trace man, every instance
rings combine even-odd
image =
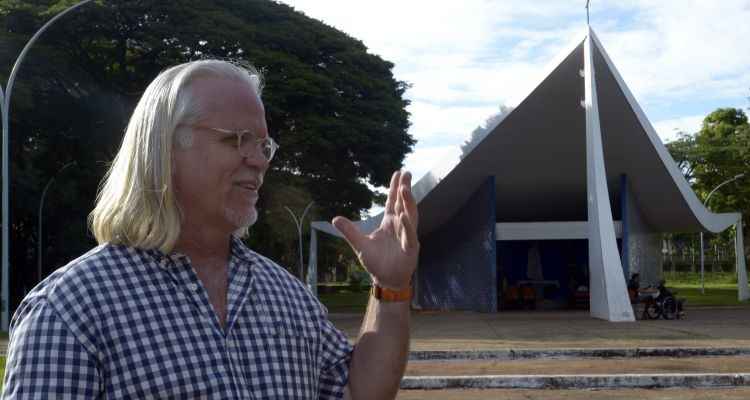
[[[325,309],[300,282],[271,261],[249,249],[238,239],[257,218],[255,204],[266,172],[277,148],[267,131],[258,73],[223,61],[207,60],[178,65],[163,72],[150,84],[135,109],[119,151],[101,189],[89,222],[100,245],[49,276],[23,300],[12,320],[3,398],[214,398],[219,399],[394,398],[403,372],[408,351],[410,278],[418,263],[417,206],[410,192],[410,174],[397,172],[392,177],[383,223],[371,235],[363,235],[350,220],[337,216],[332,223],[343,233],[376,285],[356,346],[352,349],[344,336],[328,321]]]

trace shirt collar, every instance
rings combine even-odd
[[[175,252],[173,253],[166,254],[158,249],[154,248],[155,249],[140,249],[143,251],[156,261],[157,264],[162,268],[168,270],[175,267],[186,264],[190,261],[188,256],[184,254]]]
[[[232,255],[246,262],[241,264],[254,265],[257,256],[254,252],[249,249],[241,239],[233,235],[232,234],[230,245],[230,251]]]
[[[154,258],[160,267],[164,269],[168,269],[190,263],[190,260],[188,256],[184,254],[176,252],[166,254],[158,249],[149,249],[144,251]],[[245,262],[237,263],[240,265],[245,265],[250,266],[254,265],[257,258],[257,256],[253,251],[249,249],[241,239],[233,235],[232,234],[230,241],[230,254]]]

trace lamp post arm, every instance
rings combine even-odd
[[[312,201],[310,201],[304,210],[302,215],[300,219],[300,225],[302,225],[302,221],[303,222],[306,215],[310,209],[314,202]]]
[[[37,250],[37,277],[40,283],[42,280],[42,269],[43,263],[42,259],[43,245],[43,214],[42,216],[44,202],[46,194],[49,188],[55,180],[56,175],[49,180],[44,189],[41,196],[38,213]]]
[[[27,53],[36,41],[48,28],[65,15],[93,0],[84,0],[68,8],[55,16],[42,26],[32,37],[23,48],[14,65],[11,71],[6,89],[6,96],[3,103],[4,110],[3,114],[7,116],[10,101],[11,93],[18,71]]]
[[[704,275],[704,251],[703,230],[700,233],[700,248],[701,270],[701,294],[705,294]],[[727,184],[744,176],[744,173],[741,173],[721,183],[714,188],[709,194],[706,198],[704,202],[704,206],[710,211],[708,208],[710,198],[719,188]]]
[[[9,171],[10,167],[9,158],[9,109],[12,91],[16,76],[25,56],[38,38],[54,23],[66,14],[92,1],[93,0],[84,0],[66,9],[52,18],[39,29],[26,44],[16,60],[10,73],[8,83],[0,103],[0,117],[2,125],[2,229],[1,237],[2,247],[0,289],[2,300],[0,304],[0,328],[4,331],[8,331],[10,315],[9,296],[9,244],[10,240],[9,233],[10,226],[9,215]]]
[[[298,232],[301,230],[301,225],[295,214],[294,214],[292,210],[285,206],[284,208],[287,210],[293,219],[294,222],[297,228]]]
[[[704,204],[707,208],[709,201],[711,197],[717,190],[723,186],[736,180],[744,176],[744,173],[741,173],[721,183],[714,188],[709,194],[704,202]]]
[[[301,252],[302,250],[302,246],[301,239],[302,241],[301,221],[297,219],[296,215],[294,213],[288,206],[283,207],[287,210],[292,217],[296,226],[298,235],[299,257],[300,258],[298,268],[298,274],[301,281],[303,280],[302,271],[303,273],[302,256]]]
[[[42,264],[43,241],[42,237],[43,233],[43,208],[47,192],[55,180],[57,176],[61,174],[66,168],[76,164],[76,160],[66,164],[59,170],[53,176],[44,187],[40,201],[38,213],[38,229],[37,236],[38,234],[37,242],[38,246],[37,265],[37,273],[40,283],[42,279]]]
[[[53,176],[47,183],[44,188],[41,196],[38,215],[41,217],[46,194],[51,186],[59,175],[67,168],[76,164],[76,161],[73,161],[66,164],[56,172]]]
[[[45,200],[46,194],[48,191],[50,187],[54,182],[56,178],[57,174],[54,176],[48,181],[43,190],[40,201],[38,215],[41,220],[43,207]]]
[[[298,219],[294,212],[288,207],[284,205],[284,207],[289,213],[292,217],[297,228],[298,237],[299,255],[299,280],[304,281],[303,273],[304,265],[302,250],[303,247],[302,242],[302,226],[304,219],[306,215],[313,203],[312,200],[307,206],[304,211],[301,217]]]

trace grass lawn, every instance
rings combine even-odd
[[[669,285],[668,283],[667,287],[677,292],[676,298],[685,298],[687,301],[686,307],[697,306],[735,306],[742,305],[750,307],[750,301],[739,302],[736,284],[721,284],[705,285],[705,294],[701,294],[700,288],[700,284],[689,284]]]
[[[369,297],[369,288],[366,288],[359,291],[354,291],[346,289],[342,289],[332,293],[320,293],[320,301],[327,307],[329,312],[334,313],[364,313]]]
[[[686,285],[689,286],[693,285],[699,287],[701,278],[700,273],[696,272],[681,272],[665,271],[663,277],[669,285],[678,286]],[[737,275],[733,272],[706,272],[704,278],[705,286],[722,285],[736,285],[737,281]]]
[[[750,306],[750,301],[739,302],[737,298],[737,288],[734,274],[720,273],[707,273],[705,281],[705,294],[700,294],[700,284],[699,275],[692,273],[665,273],[665,278],[669,289],[677,292],[677,297],[686,299],[688,308],[692,306]],[[342,286],[329,293],[320,293],[320,299],[331,313],[364,313],[369,297],[368,287],[358,291],[352,291],[348,286]]]
[[[700,276],[698,273],[682,272],[665,272],[664,277],[666,281],[666,286],[672,290],[677,291],[676,297],[687,299],[687,307],[694,306],[734,306],[743,305],[750,306],[750,302],[739,302],[737,298],[738,295],[737,290],[736,276],[734,272],[723,273],[707,272],[704,279],[705,285],[705,293],[701,294]]]
[[[4,356],[0,357],[0,394],[2,394],[3,385],[5,369],[6,362],[6,358],[7,357]],[[0,339],[5,340],[7,343],[8,339],[8,333],[0,333]]]

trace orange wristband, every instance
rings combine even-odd
[[[412,300],[413,290],[410,284],[406,289],[400,290],[393,290],[386,288],[384,288],[374,283],[371,289],[371,296],[381,301],[386,302],[403,302]]]

